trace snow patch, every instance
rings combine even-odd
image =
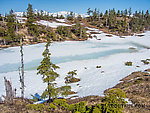
[[[43,20],[41,20],[36,22],[39,24],[40,24],[51,27],[56,28],[59,26],[73,26],[68,24],[63,23],[51,22]]]

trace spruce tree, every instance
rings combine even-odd
[[[26,24],[28,28],[28,33],[32,36],[38,36],[39,35],[38,32],[37,26],[34,24],[33,24],[35,21],[35,16],[33,11],[32,6],[31,4],[28,4],[27,13],[27,23]]]
[[[141,14],[143,20],[144,18],[144,11],[142,9],[142,16]]]
[[[24,11],[23,13],[23,17],[26,17],[26,15]]]
[[[50,57],[51,53],[50,55],[49,49],[48,47],[50,46],[50,42],[49,40],[45,46],[46,48],[43,53],[44,54],[42,54],[44,58],[43,59],[41,62],[41,65],[37,68],[38,72],[36,73],[42,75],[43,81],[45,83],[47,83],[47,86],[45,90],[42,95],[43,99],[44,98],[48,97],[49,99],[49,101],[53,101],[54,99],[58,97],[58,95],[67,96],[69,93],[71,88],[70,86],[66,86],[58,87],[57,89],[55,81],[58,76],[59,78],[59,74],[56,71],[57,68],[58,70],[59,66],[57,66],[51,62]]]
[[[101,17],[103,17],[103,13],[101,11],[100,16]]]
[[[125,9],[124,13],[125,17],[126,17],[128,13],[127,9]]]
[[[51,55],[49,51],[49,48],[48,48],[50,44],[50,42],[48,42],[45,47],[47,48],[44,50],[43,54],[42,54],[44,58],[43,59],[41,62],[41,65],[37,68],[38,72],[36,73],[42,75],[43,81],[45,83],[47,83],[47,87],[44,92],[43,91],[42,97],[46,98],[48,95],[49,99],[50,101],[52,97],[53,98],[57,97],[57,93],[58,94],[56,87],[55,89],[55,85],[54,81],[55,81],[58,76],[59,78],[59,74],[58,74],[54,71],[59,68],[59,67],[54,64],[50,61],[50,55]]]
[[[13,15],[13,11],[11,8],[11,12],[10,10],[9,15],[7,15],[7,25],[6,23],[7,27],[7,33],[8,35],[7,39],[11,42],[16,41],[16,37],[17,39],[15,32],[15,20],[16,18],[14,14]]]
[[[34,22],[34,14],[33,9],[31,4],[28,4],[27,13],[28,22],[32,22],[30,23]]]
[[[0,21],[3,21],[2,15],[0,13]]]
[[[129,17],[130,17],[132,13],[131,8],[129,8]]]
[[[120,10],[117,11],[117,15],[119,18],[120,14]]]
[[[40,13],[40,17],[42,20],[44,13],[43,15],[43,10],[41,10]]]
[[[108,24],[108,10],[105,11],[106,23],[106,28]]]
[[[82,27],[80,23],[77,21],[76,20],[76,25],[73,26],[71,31],[77,36],[81,38],[86,38],[87,37],[86,32],[84,28],[85,27]]]
[[[90,17],[90,14],[92,11],[89,7],[87,13]]]
[[[125,16],[124,15],[123,11],[121,11],[121,17]]]
[[[74,70],[69,72],[68,71],[68,75],[72,76],[70,77],[73,78],[75,74],[76,75],[77,75],[76,71],[78,70]]]

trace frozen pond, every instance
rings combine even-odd
[[[145,48],[141,46],[141,45],[130,42],[122,43],[121,42],[115,43],[101,43],[101,41],[97,42],[87,41],[78,41],[74,42],[61,42],[53,43],[50,48],[50,51],[52,55],[51,59],[53,63],[57,64],[69,62],[74,61],[80,61],[84,60],[97,59],[102,57],[106,57],[112,55],[122,53],[126,53],[135,52],[139,50]],[[0,73],[4,73],[8,72],[17,71],[20,65],[20,55],[19,51],[20,51],[19,47],[11,47],[13,48],[4,49],[0,50]],[[44,49],[44,45],[46,44],[42,43],[44,44],[38,44],[34,45],[24,46],[25,66],[25,70],[36,70],[37,66],[39,65],[41,60],[42,60],[42,56],[41,55]],[[136,49],[129,49],[130,47],[134,47]]]
[[[86,41],[74,41],[58,42],[52,43],[50,47],[51,57],[51,61],[61,67],[57,72],[61,75],[57,80],[58,85],[64,85],[64,78],[68,71],[74,70],[76,69],[78,74],[77,77],[81,78],[81,81],[77,83],[71,84],[73,90],[78,92],[77,96],[99,95],[103,95],[104,90],[113,86],[119,82],[119,80],[126,76],[132,72],[138,70],[142,70],[148,67],[150,65],[143,65],[139,60],[149,58],[150,50],[146,48],[147,44],[141,43],[144,39],[148,44],[147,39],[148,40],[146,35],[143,39],[139,39],[135,41],[129,37],[126,39],[113,38],[109,38],[102,40],[91,39]],[[44,89],[46,85],[42,81],[41,76],[36,74],[37,73],[36,69],[42,59],[42,53],[44,50],[45,43],[38,44],[25,46],[24,47],[24,52],[25,74],[25,83],[26,87],[25,92],[25,96],[29,98],[31,97],[30,95],[37,92],[41,94]],[[5,90],[3,76],[12,81],[13,87],[17,88],[17,95],[20,96],[20,91],[19,87],[20,87],[19,79],[18,68],[20,64],[20,47],[13,47],[9,48],[0,50],[0,96],[5,94]],[[133,66],[127,67],[123,64],[127,61],[133,61]],[[102,67],[100,70],[95,67],[100,64]],[[139,68],[135,67],[139,64]],[[131,49],[131,47],[134,48],[136,49]],[[148,31],[148,36],[150,34]]]

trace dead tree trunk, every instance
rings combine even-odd
[[[106,18],[106,28],[107,26],[107,16]]]
[[[6,102],[13,103],[14,93],[13,95],[12,85],[9,80],[7,80],[4,76],[5,85],[6,93],[6,97],[5,98]]]
[[[6,42],[4,38],[3,43],[5,46],[6,44]]]
[[[20,88],[21,90],[21,96],[23,100],[24,97],[24,86],[25,88],[24,81],[24,66],[23,53],[23,45],[22,41],[23,43],[23,39],[24,38],[20,37],[20,47],[21,61],[21,75],[20,72],[20,67],[19,69],[19,73],[21,86]],[[16,31],[18,37],[18,27],[16,23]]]
[[[130,27],[128,22],[128,33],[130,29],[129,27]]]
[[[80,33],[80,40],[82,37],[82,28],[81,26]]]
[[[2,19],[4,24],[4,17]]]
[[[21,72],[20,76],[21,90],[21,97],[24,98],[24,86],[25,88],[24,81],[24,67],[23,54],[23,50],[22,37],[20,40],[20,46],[21,60]]]
[[[4,102],[2,100],[0,96],[0,104]]]

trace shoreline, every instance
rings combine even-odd
[[[89,28],[94,29],[92,28],[99,30],[99,31],[107,34],[108,36],[106,37],[114,37],[111,35],[117,36],[121,38],[124,38],[128,36],[137,36],[141,37],[145,35],[141,35],[139,34],[145,33],[148,31],[143,31],[135,33],[123,33],[122,35],[118,34],[117,34],[114,32],[107,31],[109,30],[106,28],[102,28],[104,29],[100,28],[96,27],[97,26],[90,25],[86,23],[85,23],[82,25],[89,30],[86,30],[91,32],[87,33],[87,35],[90,35],[85,39],[82,38],[81,40],[79,37],[75,39],[67,39],[60,41],[62,40],[56,41],[51,41],[53,42],[57,42],[72,41],[85,41],[94,37],[95,36],[89,37],[92,35],[97,35],[93,33],[89,33],[95,31],[93,30],[88,29]],[[24,45],[32,45],[42,43],[48,42],[44,39],[39,39],[39,41],[37,42],[24,42]],[[5,45],[1,45],[0,43],[0,49],[5,49],[6,48],[19,46],[19,43],[12,43],[14,44]]]
[[[99,28],[95,26],[91,25],[88,23],[83,23],[86,25],[83,25],[83,26],[91,28],[94,28],[104,32],[105,33],[109,34],[110,35],[115,35],[120,37],[121,39],[121,37],[130,36],[134,36],[134,34],[139,34],[144,33],[148,31],[150,31],[150,30],[146,30],[137,32],[130,32],[118,34],[119,33],[109,31],[109,29],[107,27],[103,28]]]
[[[11,47],[17,47],[21,45],[17,44],[15,45],[0,45],[0,50],[3,49]],[[84,41],[88,40],[88,38],[86,39],[81,39],[75,40],[77,39],[73,40],[69,40],[59,41],[51,41],[52,43],[56,42],[60,42],[71,41]],[[37,42],[29,43],[25,43],[22,45],[28,45],[26,46],[31,45],[43,43],[46,43],[48,41],[40,41],[42,42]]]

